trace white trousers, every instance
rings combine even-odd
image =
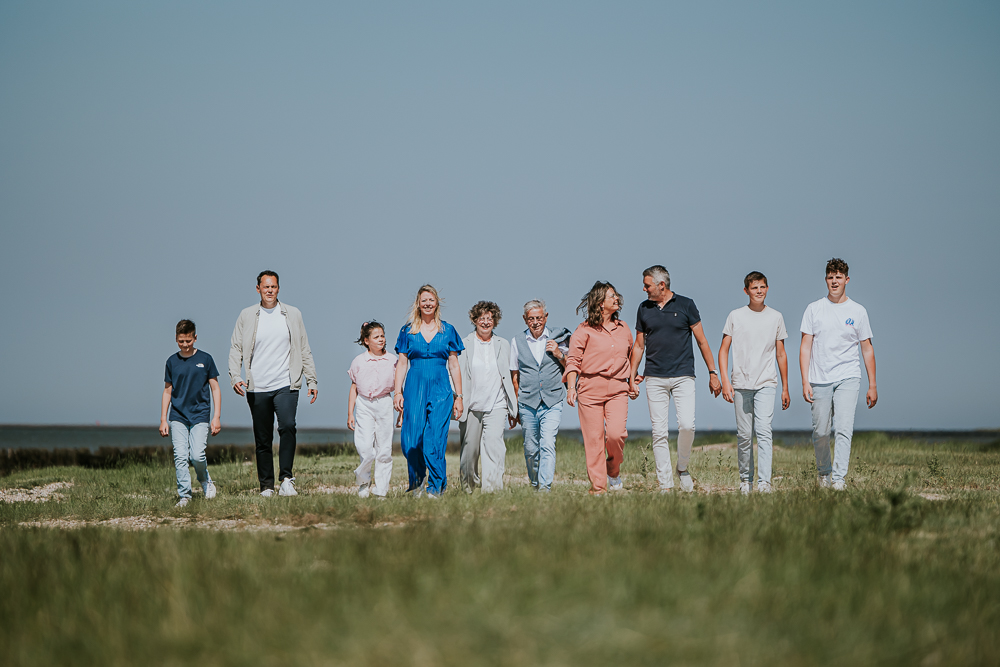
[[[359,485],[373,482],[372,468],[374,464],[374,481],[371,492],[377,496],[384,496],[388,494],[392,470],[392,440],[394,424],[394,414],[392,396],[388,395],[374,399],[369,399],[359,395],[356,401],[354,414],[355,419],[354,442],[360,458],[360,465],[355,469],[356,480]]]
[[[477,470],[481,457],[482,461],[482,476],[481,483],[482,492],[487,493],[502,490],[505,467],[506,446],[503,438],[504,430],[507,424],[508,412],[504,406],[487,412],[469,410],[466,421],[459,424],[461,440],[460,467],[460,477],[462,488],[468,493],[481,484]]]
[[[679,472],[686,471],[688,467],[695,430],[695,401],[696,385],[695,378],[687,376],[669,378],[645,377],[646,391],[652,428],[652,445],[658,480],[661,489],[673,488],[674,483],[670,449],[668,441],[668,419],[669,401],[673,397],[677,418],[678,431],[677,444],[677,468]]]

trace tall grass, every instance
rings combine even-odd
[[[775,459],[788,482],[780,493],[744,498],[735,493],[735,459],[731,450],[696,452],[691,468],[699,481],[717,493],[654,494],[655,473],[642,477],[643,443],[629,444],[625,494],[588,498],[585,484],[563,484],[544,497],[515,484],[493,496],[450,492],[437,502],[398,495],[382,502],[345,495],[307,495],[309,487],[352,481],[353,457],[302,459],[298,474],[303,495],[289,499],[259,499],[252,468],[235,464],[212,468],[220,483],[220,498],[172,509],[170,467],[138,466],[112,471],[49,468],[3,479],[5,487],[75,479],[63,503],[0,505],[0,640],[6,665],[90,664],[339,665],[472,665],[723,664],[727,665],[996,664],[1000,661],[1000,559],[998,551],[1000,453],[962,445],[937,447],[876,439],[857,443],[855,468],[867,467],[848,493],[820,492],[808,476],[810,450],[782,450]],[[230,519],[307,526],[291,532],[123,531],[100,526],[70,531],[19,527],[19,521],[64,517],[97,519],[138,514]],[[559,477],[585,479],[580,446],[561,443]],[[524,460],[512,442],[507,468],[520,474]],[[929,501],[916,494],[930,490],[945,499]],[[945,482],[926,465],[933,455]]]

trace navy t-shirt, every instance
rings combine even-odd
[[[641,303],[638,310],[635,330],[644,334],[646,361],[643,376],[665,378],[695,376],[691,328],[702,320],[695,304],[692,299],[674,293],[673,297],[661,309],[655,302],[648,300]]]
[[[179,352],[170,356],[166,362],[164,382],[172,384],[171,405],[168,420],[181,422],[189,427],[199,423],[210,423],[210,389],[209,380],[217,378],[219,374],[213,359],[209,354],[201,350],[197,350],[194,354],[186,358],[181,356]]]

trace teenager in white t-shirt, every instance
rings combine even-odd
[[[848,469],[856,405],[860,389],[861,373],[858,348],[864,358],[869,386],[865,399],[869,409],[877,404],[876,369],[871,330],[866,309],[846,296],[849,266],[842,259],[832,258],[826,268],[827,296],[810,304],[804,313],[801,326],[800,367],[805,401],[811,404],[814,446],[820,487],[843,490]],[[834,458],[831,466],[830,445],[831,425],[835,433]]]
[[[754,475],[752,440],[755,432],[758,440],[758,477],[757,488],[759,492],[771,492],[772,452],[772,422],[778,375],[780,371],[782,390],[781,399],[782,409],[788,409],[790,402],[787,375],[787,358],[783,342],[787,335],[782,314],[764,304],[768,289],[767,279],[761,272],[753,271],[744,278],[744,292],[749,296],[749,304],[730,313],[726,320],[719,352],[719,366],[722,382],[722,395],[725,400],[735,405],[740,486],[741,494],[749,495]],[[733,367],[731,379],[728,370],[730,347],[733,354]]]

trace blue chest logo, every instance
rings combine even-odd
[[[848,318],[845,322],[845,324],[849,326],[854,327],[855,323],[853,319],[852,318]]]

